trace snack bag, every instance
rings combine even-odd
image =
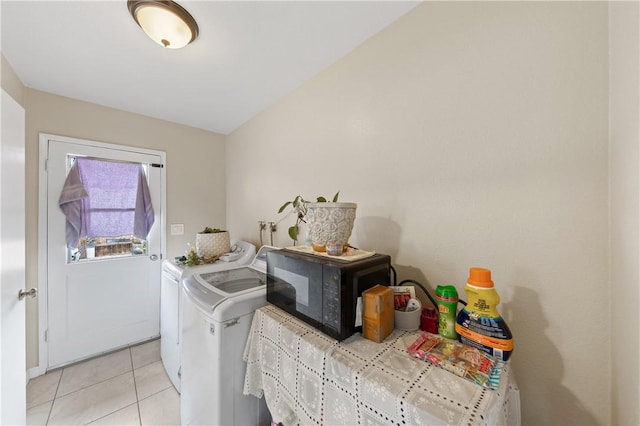
[[[407,350],[410,355],[429,362],[460,377],[486,388],[495,389],[499,386],[500,377],[505,363],[484,353],[478,349],[428,332],[422,332],[415,342],[409,346]]]

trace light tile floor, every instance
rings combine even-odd
[[[180,398],[165,372],[160,357],[160,340],[155,340],[141,345],[135,346],[54,371],[29,381],[27,385],[27,425],[180,425]]]

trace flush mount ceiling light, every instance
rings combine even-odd
[[[128,0],[127,4],[129,11],[136,22],[151,39],[162,46],[175,49],[183,47],[195,40],[199,32],[197,23],[191,15],[182,7],[173,1],[149,0]]]

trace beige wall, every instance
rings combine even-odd
[[[640,207],[640,55],[640,4],[636,2],[613,2],[609,4],[610,48],[610,162],[611,270],[611,307],[612,371],[611,392],[613,424],[626,425],[640,425],[640,385],[640,350],[639,346],[640,326],[640,315],[638,309],[640,305]]]
[[[400,279],[412,278],[431,286],[454,283],[461,292],[471,265],[491,268],[502,302],[499,308],[513,330],[516,342],[512,365],[521,390],[523,424],[606,424],[610,422],[609,376],[608,195],[608,27],[606,3],[538,2],[457,3],[426,2],[227,137],[227,222],[231,233],[258,242],[257,220],[282,220],[276,213],[280,204],[298,194],[311,198],[341,190],[341,200],[358,202],[358,215],[351,243],[362,248],[391,254]],[[285,228],[294,222],[291,216],[279,223],[275,244],[290,245]]]
[[[0,53],[0,69],[1,67],[0,77],[1,87],[17,102],[21,105],[23,105],[24,90],[25,90],[24,86],[10,64],[6,59],[3,54]]]
[[[27,252],[27,287],[37,287],[38,275],[37,265],[38,225],[38,180],[39,132],[157,150],[166,152],[167,200],[167,250],[163,253],[170,258],[184,254],[187,243],[195,240],[195,233],[206,226],[226,227],[225,198],[225,151],[223,135],[75,100],[26,88],[24,105],[26,110],[26,159],[27,167],[26,184],[28,189],[26,200]],[[38,364],[37,319],[37,307],[35,303],[27,305],[27,367],[33,367]],[[186,233],[182,236],[169,236],[170,223],[184,223]]]

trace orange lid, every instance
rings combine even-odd
[[[489,269],[474,267],[472,267],[469,274],[468,283],[474,286],[486,288],[493,288],[494,284],[491,278],[491,272]]]

